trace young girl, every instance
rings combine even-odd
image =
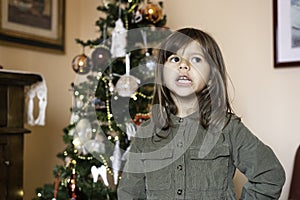
[[[251,133],[234,114],[230,105],[227,90],[227,80],[225,66],[220,49],[214,39],[203,31],[191,28],[185,28],[171,34],[162,44],[159,51],[155,82],[155,87],[151,119],[145,123],[138,129],[137,134],[131,145],[130,153],[118,189],[118,199],[122,200],[139,199],[155,199],[166,200],[183,199],[206,200],[236,200],[233,179],[237,167],[247,177],[248,181],[243,187],[241,199],[254,200],[278,199],[285,180],[284,170],[272,150]]]

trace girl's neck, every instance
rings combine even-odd
[[[172,94],[172,97],[177,107],[178,111],[176,115],[179,117],[185,117],[194,113],[197,112],[198,108],[198,100],[195,96],[191,97],[185,97],[173,96]]]

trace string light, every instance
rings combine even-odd
[[[112,122],[111,120],[113,116],[110,110],[109,92],[108,88],[109,86],[106,78],[104,78],[102,79],[105,84],[106,98],[107,100],[106,101],[107,117],[108,123],[108,127],[109,131],[114,131],[114,129],[112,127]]]
[[[153,100],[153,95],[148,96],[150,95],[146,95],[141,92],[135,92],[132,96],[132,97],[135,96],[139,96],[145,99],[151,100],[152,98]]]
[[[83,160],[91,160],[95,157],[91,156],[86,156],[78,155],[77,158]]]
[[[109,167],[107,161],[104,157],[103,155],[99,155],[99,156],[101,159],[103,163],[103,164],[105,167],[108,173],[113,176],[113,173]]]
[[[119,132],[114,130],[113,125],[113,115],[111,109],[111,104],[110,100],[112,96],[112,90],[110,90],[112,87],[111,82],[108,81],[111,80],[100,72],[98,72],[96,78],[97,82],[100,80],[104,82],[106,101],[105,102],[107,122],[102,122],[104,121],[99,122],[99,126],[103,125],[108,127],[108,132]],[[86,108],[88,108],[95,97],[95,95],[90,93],[94,87],[95,91],[97,90],[98,84],[94,84],[92,89],[84,90],[78,90],[74,91],[75,96],[82,101],[82,105],[73,113],[78,117],[74,120],[74,124],[81,119],[82,114],[86,113]],[[87,161],[95,159],[94,154],[93,156],[87,155],[81,155],[83,154],[78,155],[79,153],[77,149],[74,150],[76,159],[70,162],[77,164],[75,160],[88,160]],[[147,95],[141,92],[136,92],[130,97],[135,101],[139,98],[148,99],[146,100],[150,100],[154,97],[151,95]],[[113,172],[109,166],[108,162],[103,155],[99,155],[100,158],[108,173],[113,177]],[[117,141],[121,138],[117,135],[118,136],[107,135],[108,140],[112,140]],[[149,112],[145,114],[141,113],[136,114],[142,118],[146,118],[149,116]],[[64,155],[66,156],[69,154],[65,150]],[[122,132],[119,134],[126,135],[126,133]],[[119,98],[116,94],[113,98]],[[92,132],[96,132],[96,129],[93,129]],[[117,179],[122,179],[119,175]],[[129,25],[125,21],[127,27]]]

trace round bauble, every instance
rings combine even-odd
[[[80,55],[75,56],[72,61],[72,67],[75,72],[79,74],[86,74],[90,71],[91,67],[91,61],[89,57],[84,54],[80,54]]]
[[[138,88],[138,84],[139,80],[135,77],[130,75],[125,75],[121,76],[117,83],[115,88],[120,96],[125,97],[130,97]]]
[[[149,53],[146,53],[146,56],[140,61],[139,66],[139,70],[142,74],[144,76],[143,79],[153,78],[154,76],[155,69],[156,65],[156,59],[153,55],[152,57]]]
[[[163,16],[161,7],[157,4],[152,3],[148,3],[145,7],[143,11],[143,15],[144,14],[146,19],[154,23],[155,23],[161,20]]]
[[[106,68],[111,57],[111,55],[110,51],[107,47],[103,46],[99,46],[101,47],[97,47],[92,53],[92,58],[93,66],[94,70],[99,71],[101,71]]]
[[[90,139],[91,139],[92,135],[92,131],[91,124],[89,120],[85,118],[81,119],[80,120],[76,125],[75,130],[75,132],[76,134],[80,140],[81,145],[82,144],[86,141]]]

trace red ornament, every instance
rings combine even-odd
[[[54,199],[56,199],[58,191],[58,189],[60,182],[60,174],[58,174],[55,180],[54,193]]]
[[[133,120],[135,124],[139,126],[140,125],[146,120],[150,118],[151,116],[151,114],[149,113],[145,114],[141,113],[137,113],[135,116],[135,118]]]
[[[75,168],[72,169],[72,173],[69,183],[68,188],[69,192],[69,196],[70,200],[76,200],[78,196],[78,192],[79,190],[77,185],[76,184],[76,175]]]

